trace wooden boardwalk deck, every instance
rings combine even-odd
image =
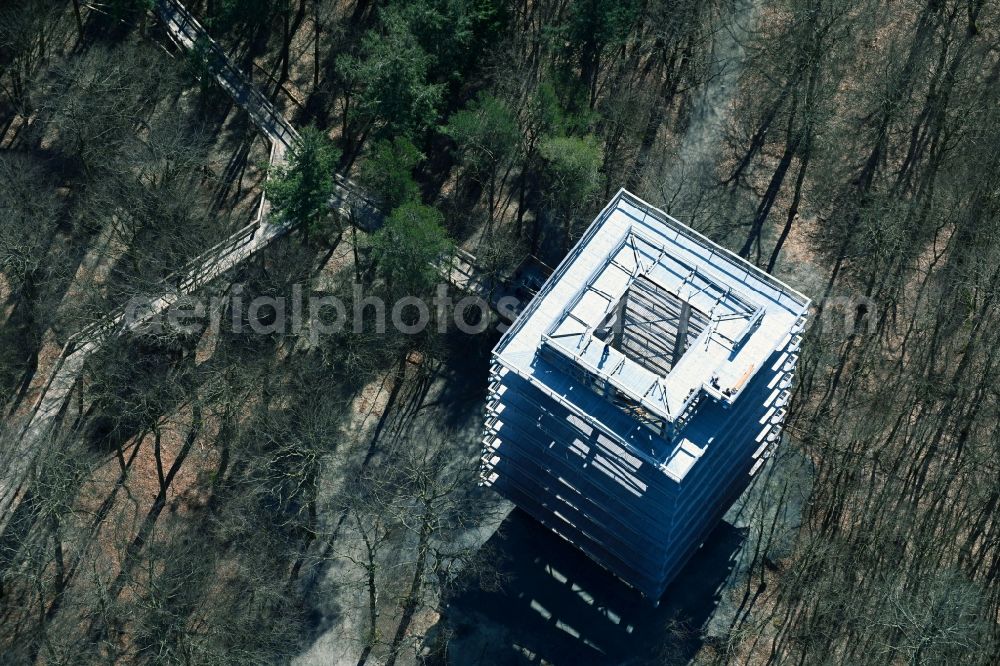
[[[236,267],[290,229],[290,224],[270,218],[268,202],[262,197],[255,220],[190,262],[164,281],[164,293],[139,308],[130,308],[128,322],[124,305],[100,321],[78,332],[67,341],[41,389],[12,445],[0,453],[0,533],[5,528],[23,493],[27,478],[40,451],[48,444],[54,426],[82,372],[87,359],[112,338],[138,327],[164,311],[182,295],[189,294]],[[204,49],[208,66],[218,84],[226,90],[271,142],[270,165],[285,163],[287,153],[299,138],[299,134],[261,91],[238,70],[192,15],[176,0],[156,0],[154,8],[171,39],[182,49]],[[339,214],[356,219],[363,218],[369,226],[377,225],[379,211],[366,196],[357,193],[352,181],[337,177],[337,192],[330,204]]]
[[[112,338],[139,327],[165,311],[180,297],[192,293],[236,267],[291,229],[292,224],[269,217],[269,204],[262,195],[255,220],[196,258],[164,280],[164,293],[139,307],[120,307],[103,319],[70,337],[49,374],[11,447],[0,452],[0,534],[4,530],[21,497],[38,454],[48,444],[55,425],[81,375],[87,359]],[[219,46],[178,0],[155,0],[154,8],[172,41],[183,50],[200,49],[204,51],[207,66],[217,82],[249,116],[271,143],[270,166],[285,164],[289,151],[299,139],[299,134],[270,100],[234,65]],[[365,194],[357,184],[339,174],[335,174],[335,191],[330,201],[332,210],[360,227],[370,231],[380,227],[383,217],[376,202]],[[497,293],[475,275],[475,257],[461,252],[451,256],[461,258],[448,268],[448,260],[442,260],[442,276],[460,290],[479,295],[495,306]]]
[[[129,330],[134,330],[163,312],[181,296],[192,293],[231,270],[290,230],[291,224],[269,217],[269,203],[262,197],[254,221],[191,261],[164,281],[164,293],[138,308],[120,307],[102,320],[71,336],[49,374],[11,447],[0,452],[0,534],[21,499],[34,463],[41,450],[48,444],[55,425],[81,375],[87,359],[111,339]],[[183,50],[203,49],[209,70],[216,81],[250,117],[258,129],[267,136],[271,144],[270,162],[271,166],[284,164],[289,151],[299,139],[299,134],[275,106],[230,60],[221,48],[178,0],[155,0],[154,9],[174,43]],[[378,229],[383,218],[377,204],[351,180],[335,173],[335,190],[329,205],[338,214],[367,230]],[[459,289],[485,295],[483,281],[472,279],[474,258],[466,254],[461,271],[442,270],[443,275]]]

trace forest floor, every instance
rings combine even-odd
[[[410,634],[414,644],[431,644],[444,634],[450,660],[456,664],[493,663],[643,663],[649,659],[688,660],[715,639],[724,636],[739,614],[748,612],[759,590],[758,573],[748,568],[759,553],[766,553],[768,561],[778,562],[789,553],[812,476],[811,466],[790,447],[782,447],[671,586],[657,607],[587,558],[582,553],[508,503],[486,509],[466,538],[485,549],[498,569],[499,589],[482,589],[476,575],[458,583],[461,590],[445,608],[444,617],[422,612],[411,623]],[[344,445],[327,464],[323,492],[329,500],[367,464],[378,464],[378,451],[398,443],[416,446],[446,436],[457,460],[474,460],[478,457],[482,414],[487,388],[488,355],[496,336],[487,334],[471,342],[459,339],[441,367],[431,371],[409,361],[403,382],[397,387],[393,369],[358,393],[351,411],[353,415],[344,428]],[[361,570],[337,554],[342,542],[317,558],[304,583],[315,621],[313,639],[295,664],[356,664],[363,649],[367,596]],[[380,635],[391,636],[398,622],[405,579],[381,591]],[[329,532],[341,516],[334,503],[321,500],[321,520]]]
[[[324,498],[320,500],[322,532],[334,532],[343,515],[332,500],[348,479],[360,474],[366,465],[380,465],[379,452],[397,445],[422,447],[445,439],[454,464],[475,464],[480,454],[481,424],[487,393],[489,351],[496,342],[495,333],[485,333],[472,339],[457,335],[449,340],[447,359],[437,368],[425,368],[419,356],[408,359],[404,379],[398,383],[394,368],[359,393],[352,409],[353,416],[345,427],[343,446],[327,466],[322,485]],[[350,545],[335,542],[316,558],[314,568],[304,576],[305,586],[316,621],[313,641],[294,662],[299,665],[358,663],[367,614],[367,590],[359,570],[336,552]],[[477,546],[489,540],[513,505],[498,499],[484,508],[462,539]],[[407,575],[389,583],[380,596],[380,635],[392,636],[398,623]],[[410,622],[409,641],[418,650],[423,633],[438,620],[435,613],[423,610]],[[427,581],[427,595],[436,596],[432,581]],[[406,565],[400,562],[389,562],[387,568]],[[400,663],[407,663],[404,650]]]
[[[722,637],[753,595],[753,574],[748,568],[761,544],[772,560],[781,558],[797,528],[801,502],[808,490],[809,464],[782,448],[679,576],[657,608],[545,528],[499,499],[496,507],[485,507],[480,521],[463,537],[494,554],[503,580],[499,590],[484,590],[473,584],[450,602],[443,617],[420,611],[409,625],[415,647],[445,633],[453,663],[583,663],[689,659],[714,637]],[[451,341],[453,348],[440,368],[426,368],[411,360],[401,381],[393,368],[358,394],[338,452],[327,461],[322,488],[328,500],[367,464],[378,464],[377,452],[400,442],[416,446],[447,436],[458,464],[478,459],[489,359],[496,335],[481,335],[470,344],[468,338]],[[315,620],[313,640],[295,662],[301,664],[357,663],[365,627],[367,592],[351,564],[327,550],[303,576]],[[679,159],[670,179],[679,183],[711,162],[740,73],[724,65],[693,111],[691,125],[677,148]],[[132,475],[139,480],[116,505],[116,524],[135,524],[155,494],[155,471],[149,441],[139,441]],[[200,474],[216,465],[214,456],[195,453],[171,490],[169,513],[185,513],[202,502],[197,491]],[[243,218],[253,207],[262,177],[263,149],[255,139],[236,182],[237,218]],[[97,286],[113,267],[99,239],[73,285]],[[405,579],[383,591],[380,634],[391,637],[398,624]],[[190,415],[182,410],[168,416],[161,442],[168,467],[181,443]],[[738,62],[742,54],[739,29],[720,39],[719,62]],[[216,145],[210,157],[212,171],[231,178],[227,190],[235,183],[237,172],[221,158],[232,151]],[[90,489],[115,485],[117,462],[111,459],[92,481]],[[345,242],[324,273],[346,275],[350,256]],[[331,502],[321,502],[320,522],[333,529],[342,516]],[[221,125],[220,137],[232,137],[244,114],[232,111]],[[740,4],[738,22],[751,22],[756,2],[748,0]],[[800,252],[787,252],[787,263],[800,266]],[[290,85],[307,78],[307,71],[294,71]],[[293,47],[307,55],[308,40]],[[42,353],[39,368],[48,366]]]

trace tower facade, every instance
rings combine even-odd
[[[482,480],[645,595],[656,599],[758,472],[781,435],[809,299],[622,189],[601,213],[494,349],[484,436]]]

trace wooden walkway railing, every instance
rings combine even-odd
[[[86,360],[109,340],[127,331],[136,329],[164,311],[180,297],[194,292],[238,265],[291,228],[286,221],[271,222],[268,218],[268,203],[262,195],[255,220],[192,260],[163,280],[164,293],[139,306],[134,303],[122,306],[71,336],[67,341],[25,419],[25,424],[15,437],[14,445],[0,452],[0,534],[4,530],[19,501],[37,455],[46,444],[55,424],[82,372]],[[233,98],[271,142],[270,165],[285,163],[287,153],[299,139],[299,134],[261,91],[234,66],[221,48],[178,0],[155,0],[154,8],[172,40],[183,50],[203,50],[206,65],[215,79]],[[335,191],[329,203],[332,209],[361,228],[373,230],[380,226],[383,217],[376,202],[351,180],[335,173]],[[472,291],[482,291],[482,284],[466,275],[462,280],[456,279],[450,269],[446,271],[449,281]],[[474,258],[466,259],[466,274],[474,269]]]
[[[259,129],[267,135],[276,146],[278,163],[284,162],[284,153],[299,140],[298,132],[273,105],[272,101],[257,88],[231,61],[216,41],[211,38],[200,24],[178,0],[156,0],[156,9],[172,40],[180,47],[186,50],[201,51],[207,67],[221,87],[225,89],[239,106],[246,111]],[[341,174],[334,174],[335,192],[330,202],[332,208],[358,225],[369,230],[377,227],[381,216],[378,210],[378,204],[355,183]]]
[[[24,418],[24,425],[13,437],[13,443],[0,452],[0,533],[4,529],[19,500],[37,455],[47,443],[54,426],[82,372],[86,360],[109,340],[129,330],[134,330],[164,311],[181,296],[194,292],[238,265],[290,229],[291,225],[283,221],[275,223],[268,219],[268,203],[262,196],[255,220],[189,262],[163,280],[164,293],[143,304],[123,305],[70,337],[63,347],[36,399]],[[267,98],[231,62],[219,46],[181,3],[174,0],[156,0],[154,7],[171,39],[183,50],[203,50],[206,64],[212,75],[271,142],[270,165],[285,163],[287,151],[299,140],[299,134]],[[379,217],[378,209],[350,180],[337,176],[337,192],[330,204],[339,214],[377,226]]]

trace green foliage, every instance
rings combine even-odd
[[[544,136],[587,135],[590,129],[599,119],[599,115],[572,102],[575,88],[558,79],[549,77],[543,80],[529,98],[521,124],[521,129],[528,152],[531,153]]]
[[[529,122],[537,134],[550,133],[555,134],[561,132],[565,129],[566,121],[564,112],[560,103],[554,84],[550,81],[543,81],[532,96],[529,105]]]
[[[491,95],[481,95],[467,108],[453,114],[443,131],[457,143],[468,168],[476,175],[493,174],[498,166],[509,161],[515,154],[521,142],[521,134],[515,114],[505,102]]]
[[[470,72],[478,64],[477,56],[488,46],[495,43],[508,19],[508,9],[506,3],[499,0],[412,0],[400,4],[399,11],[423,50],[431,56],[429,75],[430,80],[446,82],[454,86],[460,86]]]
[[[374,126],[377,137],[414,136],[435,123],[443,94],[444,85],[430,82],[428,75],[433,59],[422,47],[411,31],[404,15],[397,10],[389,9],[381,13],[382,31],[369,31],[362,40],[361,57],[345,55],[337,59],[337,70],[350,87],[359,90],[352,114],[365,128]]]
[[[636,0],[579,0],[571,5],[569,18],[567,25],[568,48],[577,54],[584,69],[589,66],[595,66],[607,46],[621,43],[626,39],[640,14],[641,3]]]
[[[209,3],[209,7],[214,8],[214,12],[207,17],[206,25],[211,28],[214,34],[226,33],[241,25],[258,25],[267,22],[271,17],[275,4],[275,0],[216,0],[216,3]]]
[[[543,31],[545,48],[552,51],[554,55],[550,76],[560,83],[559,92],[565,108],[576,112],[593,109],[596,101],[598,75],[611,55],[609,51],[613,48],[623,46],[633,32],[643,13],[645,3],[638,0],[577,0],[567,4],[563,19],[548,26]]]
[[[333,173],[339,157],[339,152],[324,133],[309,126],[302,131],[300,143],[292,149],[287,166],[277,168],[266,186],[267,196],[282,218],[303,225],[307,239],[329,236],[331,232],[329,202],[334,189]]]
[[[438,279],[438,272],[433,263],[451,247],[451,242],[442,226],[443,216],[435,208],[410,201],[399,207],[388,217],[385,224],[372,238],[373,254],[379,273],[394,292],[416,295],[429,293]]]
[[[416,200],[419,196],[419,188],[413,177],[413,170],[424,157],[408,138],[398,137],[393,140],[380,140],[375,143],[370,154],[361,167],[360,179],[363,186],[382,201],[385,209],[391,211],[406,202]]]
[[[558,215],[571,217],[585,207],[597,192],[599,181],[599,170],[602,163],[602,151],[596,138],[591,135],[582,138],[563,136],[546,137],[542,140],[539,150],[543,160],[542,173],[550,205],[555,208]]]
[[[448,125],[443,128],[443,132],[455,140],[462,155],[468,174],[485,188],[488,201],[489,221],[493,221],[501,192],[515,160],[522,150],[522,133],[515,113],[505,102],[491,95],[481,95],[467,108],[453,114]]]
[[[599,172],[603,159],[602,151],[596,138],[590,135],[582,138],[567,136],[546,136],[542,138],[539,147],[543,211],[544,215],[537,218],[533,237],[536,241],[540,232],[539,222],[546,218],[560,225],[558,236],[564,249],[568,249],[574,239],[574,226],[582,212],[588,209],[599,188]]]

